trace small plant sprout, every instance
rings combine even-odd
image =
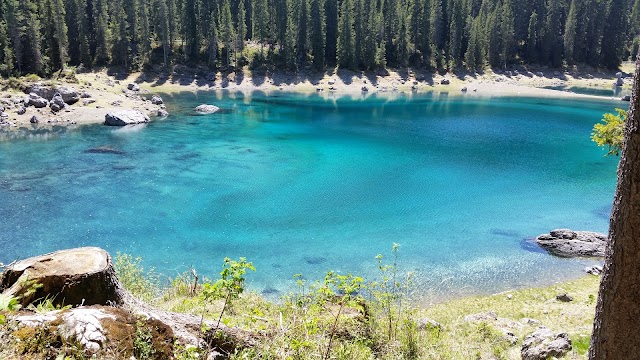
[[[220,273],[220,278],[214,283],[204,283],[201,295],[204,302],[211,302],[218,299],[224,299],[224,303],[218,319],[214,333],[218,328],[223,315],[225,311],[230,308],[233,299],[237,299],[244,290],[245,276],[247,270],[256,271],[251,261],[247,263],[246,258],[242,257],[237,261],[231,259],[227,257],[223,263],[223,269]]]
[[[323,359],[329,359],[332,344],[336,331],[340,316],[345,306],[356,306],[362,303],[362,299],[360,292],[364,286],[364,281],[362,277],[350,275],[341,275],[333,271],[329,271],[325,276],[324,283],[318,290],[325,300],[325,301],[336,302],[339,306],[338,310],[334,318],[333,323],[329,336],[329,340]]]

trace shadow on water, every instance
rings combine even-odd
[[[606,205],[602,206],[592,210],[592,213],[600,218],[607,219],[609,219],[611,214],[612,209],[612,205]]]
[[[535,243],[535,238],[522,238],[520,242],[520,247],[524,250],[528,251],[529,252],[546,254],[547,253],[545,250]]]

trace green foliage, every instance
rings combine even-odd
[[[54,303],[55,297],[51,297],[47,296],[44,300],[40,301],[36,301],[28,305],[26,309],[33,311],[33,312],[41,314],[56,310],[66,310],[71,308],[71,305],[55,305]]]
[[[206,303],[219,299],[224,299],[224,303],[218,319],[214,331],[216,331],[226,310],[230,308],[233,300],[237,299],[244,291],[245,273],[249,270],[255,271],[255,268],[251,262],[247,262],[246,258],[242,257],[237,261],[226,257],[223,263],[223,269],[220,273],[220,278],[214,283],[204,283],[202,291],[200,295],[201,299]],[[206,306],[204,310],[206,311]]]
[[[143,322],[139,321],[136,324],[136,331],[135,336],[133,340],[133,352],[136,359],[142,360],[153,359],[156,351],[153,346],[153,340],[152,336],[151,331]]]
[[[17,311],[20,307],[20,305],[17,298],[7,295],[0,293],[0,325],[4,324],[6,320],[6,314],[12,312]]]
[[[139,257],[134,258],[130,255],[117,252],[115,258],[115,267],[117,276],[124,288],[140,299],[149,302],[157,297],[160,283],[159,277],[152,268],[146,271],[142,265],[142,259]]]
[[[595,124],[590,138],[599,146],[607,148],[607,155],[613,155],[618,156],[622,150],[624,130],[624,124],[626,120],[627,111],[617,108],[615,109],[618,114],[606,113],[603,116],[602,122]]]

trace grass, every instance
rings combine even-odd
[[[230,357],[234,359],[316,359],[321,358],[348,359],[520,359],[522,340],[539,326],[545,326],[557,332],[567,332],[575,345],[566,359],[585,359],[589,343],[600,277],[586,276],[580,279],[547,287],[516,290],[488,296],[475,296],[452,300],[423,308],[405,297],[391,304],[392,335],[389,331],[389,308],[378,301],[367,302],[366,309],[352,304],[339,317],[335,332],[333,328],[338,310],[338,302],[318,302],[317,287],[322,284],[299,284],[298,290],[282,298],[280,302],[270,302],[253,292],[245,292],[224,312],[223,323],[265,335],[257,348],[242,351]],[[191,280],[186,273],[173,281],[169,295],[156,301],[155,305],[167,310],[192,313],[216,321],[223,307],[221,300],[207,305],[199,296],[190,293]],[[494,312],[498,320],[489,319],[470,321],[466,316]],[[441,327],[419,327],[420,320],[426,318],[436,321]],[[570,294],[575,300],[567,303],[556,300],[556,296],[562,293]],[[329,356],[325,353],[335,333]]]

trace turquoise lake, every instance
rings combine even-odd
[[[116,129],[99,125],[86,126],[44,139],[40,137],[0,141],[0,262],[78,246],[101,246],[112,253],[123,252],[144,258],[144,265],[172,277],[192,266],[201,274],[216,275],[224,257],[247,257],[258,269],[247,276],[251,289],[273,296],[290,290],[296,272],[317,280],[329,269],[374,278],[377,271],[376,254],[389,255],[393,243],[400,243],[399,262],[402,270],[415,272],[416,289],[427,301],[452,296],[494,292],[524,286],[543,285],[578,276],[593,260],[556,258],[538,250],[528,239],[558,227],[606,232],[616,178],[617,158],[607,157],[589,138],[593,124],[621,103],[612,101],[464,96],[441,94],[371,95],[366,98],[306,96],[280,93],[243,94],[204,92],[163,96],[171,116],[140,129]],[[224,110],[213,115],[198,116],[191,110],[200,103],[216,104]],[[123,154],[85,153],[98,146],[110,146]]]

